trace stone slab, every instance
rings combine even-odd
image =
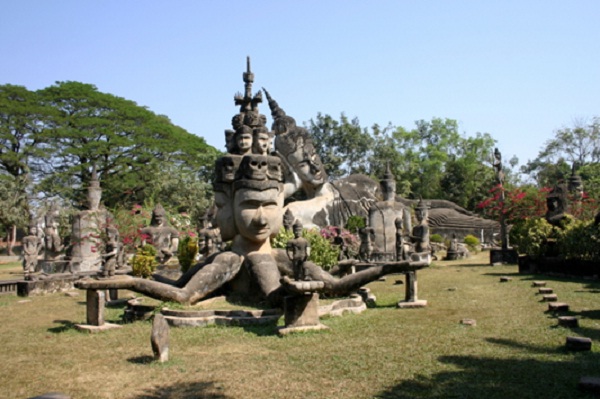
[[[471,319],[468,318],[460,320],[460,324],[462,325],[471,326],[476,326],[476,324],[477,324],[475,319]]]
[[[578,327],[579,325],[578,320],[576,317],[572,316],[562,316],[558,317],[558,325],[560,326],[572,328],[570,327]]]
[[[541,294],[550,294],[554,293],[552,288],[546,287],[542,287],[538,289],[538,293]]]
[[[414,301],[401,301],[397,303],[397,308],[403,309],[418,308],[422,308],[427,306],[427,300],[416,300]]]
[[[556,294],[548,294],[542,296],[542,301],[547,302],[554,302],[558,300],[558,298]]]
[[[545,287],[547,283],[544,281],[535,281],[532,283],[532,287]]]
[[[501,277],[500,278],[500,282],[508,282],[512,281],[512,278],[511,277],[503,276]]]
[[[578,385],[579,389],[597,394],[600,394],[600,377],[595,377],[585,376],[580,378],[580,380]]]
[[[310,325],[290,327],[282,327],[278,328],[278,334],[283,336],[284,335],[288,335],[292,333],[299,333],[313,331],[318,331],[327,330],[330,328],[320,323],[316,325]]]
[[[120,325],[109,323],[104,323],[103,325],[99,326],[83,324],[76,324],[75,327],[78,330],[84,332],[92,333],[96,333],[106,331],[112,329],[122,328],[122,326]]]
[[[569,306],[567,303],[559,302],[552,302],[548,304],[548,310],[551,311],[555,312],[558,311],[569,311]]]
[[[63,393],[55,392],[49,392],[51,393],[46,393],[41,395],[29,398],[30,399],[71,399],[71,396],[68,395]]]
[[[585,337],[566,337],[566,348],[573,351],[590,351],[592,346],[592,339]]]

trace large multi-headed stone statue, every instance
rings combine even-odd
[[[233,131],[226,131],[227,148],[231,153],[216,161],[214,188],[216,210],[215,221],[224,241],[231,241],[230,250],[215,254],[193,267],[175,282],[162,278],[160,282],[141,278],[122,277],[101,281],[93,279],[81,280],[76,285],[82,289],[129,289],[155,298],[183,303],[195,303],[217,292],[240,294],[244,297],[279,305],[289,286],[289,278],[293,276],[293,262],[287,255],[285,250],[273,249],[269,239],[278,233],[282,224],[284,209],[284,177],[281,158],[266,154],[261,150],[255,153],[257,146],[250,145],[248,150],[245,136],[248,131],[263,130],[267,119],[258,113],[258,105],[261,101],[260,93],[252,96],[251,87],[253,76],[248,62],[248,71],[244,74],[245,94],[236,95],[235,100],[241,112],[232,119]],[[411,271],[427,266],[424,262],[399,262],[381,263],[362,271],[340,278],[334,277],[312,262],[308,261],[303,263],[304,275],[312,291],[317,285],[320,291],[336,294],[346,294],[357,288],[386,274]]]

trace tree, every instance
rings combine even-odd
[[[41,135],[50,145],[48,156],[39,158],[40,164],[39,172],[42,177],[40,188],[48,194],[68,198],[77,203],[83,200],[83,190],[89,181],[93,167],[97,168],[103,190],[103,201],[109,207],[144,202],[153,181],[162,178],[162,171],[167,164],[176,167],[183,172],[193,172],[206,179],[212,172],[212,164],[219,151],[207,145],[204,140],[171,123],[167,117],[155,114],[131,101],[110,94],[99,92],[95,86],[77,82],[57,82],[56,84],[40,91],[43,104],[56,110]]]
[[[306,127],[313,139],[315,147],[320,156],[326,170],[332,179],[344,177],[354,173],[368,173],[370,156],[372,149],[373,139],[366,128],[360,126],[358,118],[350,120],[342,112],[339,122],[335,120],[330,116],[319,113],[315,119],[311,119]]]
[[[580,168],[600,163],[600,118],[595,116],[590,124],[586,119],[576,120],[571,127],[566,127],[555,131],[555,137],[547,142],[536,158],[522,167],[522,172],[531,175],[540,187],[555,185],[558,181],[567,179],[574,163]]]

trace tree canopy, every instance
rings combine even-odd
[[[187,182],[201,191],[198,195],[205,197],[209,186],[195,183],[209,180],[212,173],[212,165],[219,152],[200,138],[173,124],[166,116],[158,115],[132,101],[99,91],[94,85],[77,82],[56,82],[56,84],[35,92],[20,86],[6,85],[0,87],[0,174],[16,178],[27,174],[31,182],[29,190],[47,197],[60,197],[76,205],[83,199],[83,191],[89,182],[93,167],[97,169],[103,191],[103,201],[109,208],[168,198],[156,188],[165,186],[162,180],[172,180],[174,174],[184,175]],[[165,203],[166,207],[177,208],[181,204]]]

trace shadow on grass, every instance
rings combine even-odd
[[[157,387],[152,388],[141,394],[135,397],[135,399],[160,399],[164,398],[175,399],[195,399],[199,398],[208,399],[228,399],[230,397],[218,392],[221,388],[212,382],[180,382],[169,386]]]
[[[149,364],[153,362],[154,360],[153,356],[145,355],[142,356],[134,357],[127,359],[128,362],[135,364]]]
[[[67,320],[54,320],[53,322],[61,325],[58,326],[49,328],[48,327],[48,332],[57,334],[65,332],[71,330],[75,330],[75,323],[72,322]]]
[[[599,355],[588,352],[578,354],[570,361],[545,361],[534,359],[505,359],[465,356],[445,356],[438,358],[439,362],[448,365],[449,371],[444,371],[430,376],[417,374],[413,379],[405,381],[375,396],[380,399],[457,398],[536,398],[544,397],[563,398],[594,398],[578,390],[577,385],[581,376],[600,375]],[[509,341],[501,344],[516,345]]]

